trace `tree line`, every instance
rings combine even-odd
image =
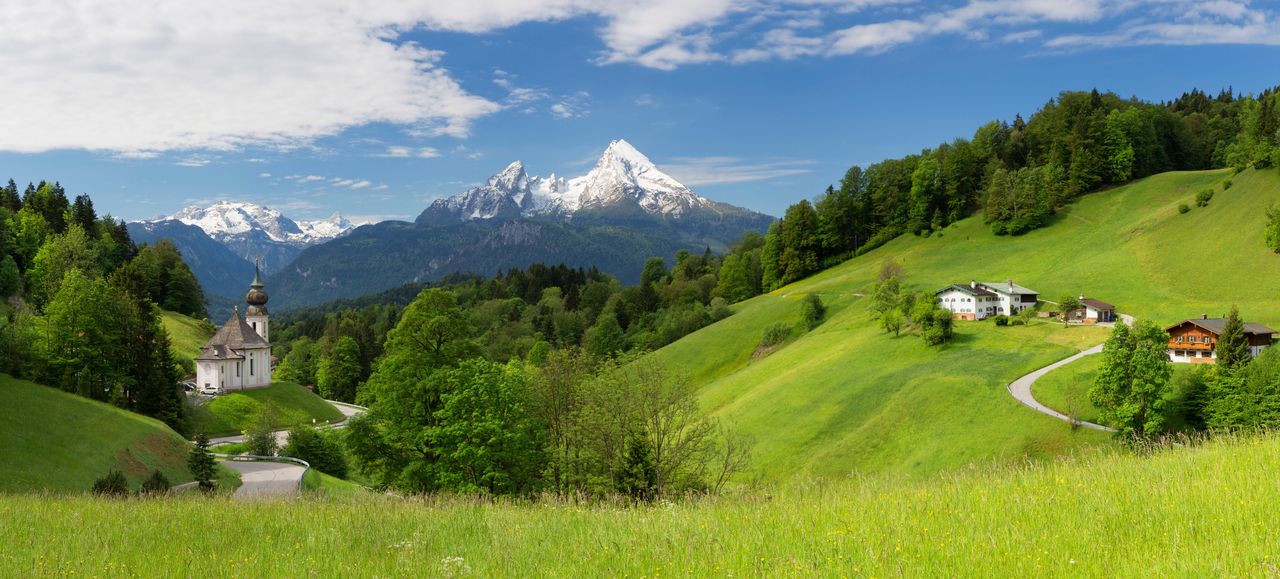
[[[205,316],[204,294],[176,248],[169,243],[138,247],[131,241],[124,223],[108,215],[98,216],[89,195],[78,195],[72,202],[58,183],[29,184],[21,196],[13,179],[0,189],[0,296],[6,300],[0,311],[0,371],[46,384],[160,419],[177,429],[182,427],[183,407],[177,383],[186,371],[175,362],[160,315],[161,307],[196,316]]]
[[[1048,224],[1056,210],[1082,194],[1165,171],[1231,167],[1236,169],[1280,167],[1280,90],[1273,88],[1254,96],[1236,95],[1231,88],[1213,96],[1195,89],[1170,102],[1150,103],[1101,92],[1063,92],[1025,120],[1019,115],[1012,122],[994,121],[979,127],[971,139],[958,139],[912,155],[848,169],[838,184],[829,186],[813,203],[805,199],[789,207],[767,233],[761,253],[762,285],[768,291],[875,248],[904,233],[926,236],[941,232],[947,225],[980,211],[996,235],[1018,235]]]

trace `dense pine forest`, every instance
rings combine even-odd
[[[980,210],[996,235],[1018,235],[1051,223],[1056,209],[1085,193],[1162,172],[1230,167],[1235,169],[1280,167],[1280,91],[1273,87],[1256,96],[1241,96],[1228,89],[1214,96],[1195,89],[1172,101],[1155,104],[1098,92],[1064,92],[1025,120],[1020,115],[1010,122],[993,121],[980,127],[971,139],[960,139],[908,156],[850,169],[812,203],[806,200],[792,205],[770,231],[762,253],[763,287],[769,290],[804,277],[856,254],[864,253],[904,233],[923,235],[941,234],[947,225]]]
[[[160,419],[178,429],[183,427],[183,404],[176,382],[194,369],[181,367],[170,353],[169,338],[160,321],[161,307],[196,317],[205,317],[204,293],[173,244],[136,247],[122,222],[108,215],[98,216],[89,195],[78,195],[71,202],[58,182],[29,184],[21,195],[12,178],[0,191],[0,295],[7,299],[0,309],[0,372],[63,388],[68,391]]]

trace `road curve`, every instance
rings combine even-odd
[[[301,481],[307,469],[299,464],[270,462],[245,462],[228,460],[221,463],[241,474],[242,485],[234,492],[233,498],[238,500],[262,498],[287,498],[295,495],[301,490]]]
[[[1040,378],[1050,372],[1087,356],[1103,352],[1103,343],[1095,346],[1021,377],[1008,385],[1007,390],[1016,400],[1032,409],[1052,417],[1088,428],[1109,432],[1117,432],[1116,429],[1098,424],[1071,418],[1037,401],[1032,394],[1032,385]],[[1136,321],[1134,317],[1126,314],[1118,314],[1122,321],[1132,327]]]

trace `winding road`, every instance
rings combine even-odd
[[[264,498],[285,498],[294,496],[301,490],[302,480],[308,468],[301,465],[287,462],[223,460],[221,464],[240,473],[242,484],[233,494],[233,498],[238,500]],[[365,412],[365,408],[336,401],[325,400],[343,413],[346,419],[328,428],[343,428],[351,417]],[[244,441],[244,436],[221,437],[211,440],[212,444],[240,443]],[[288,442],[288,430],[274,432],[276,439],[281,447]]]
[[[1016,400],[1034,410],[1055,418],[1084,427],[1107,432],[1116,432],[1116,429],[1095,423],[1074,419],[1043,404],[1036,400],[1032,393],[1032,386],[1038,379],[1051,372],[1087,356],[1098,354],[1103,351],[1103,344],[1100,344],[1018,378],[1006,388]],[[1124,314],[1118,314],[1123,322],[1131,326],[1136,322],[1134,317]]]

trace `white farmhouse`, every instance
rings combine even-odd
[[[266,306],[268,295],[264,290],[259,274],[255,270],[255,277],[246,296],[246,317],[242,317],[237,307],[232,316],[202,348],[201,355],[196,358],[197,372],[197,385],[203,392],[215,388],[221,391],[230,391],[271,386],[271,345],[267,338],[269,334],[269,321]]]
[[[969,285],[953,284],[934,292],[941,306],[952,312],[956,320],[979,320],[996,315],[1012,316],[1022,311],[1036,306],[1039,292],[1017,285],[1010,279],[1008,282],[996,283],[970,281]]]

